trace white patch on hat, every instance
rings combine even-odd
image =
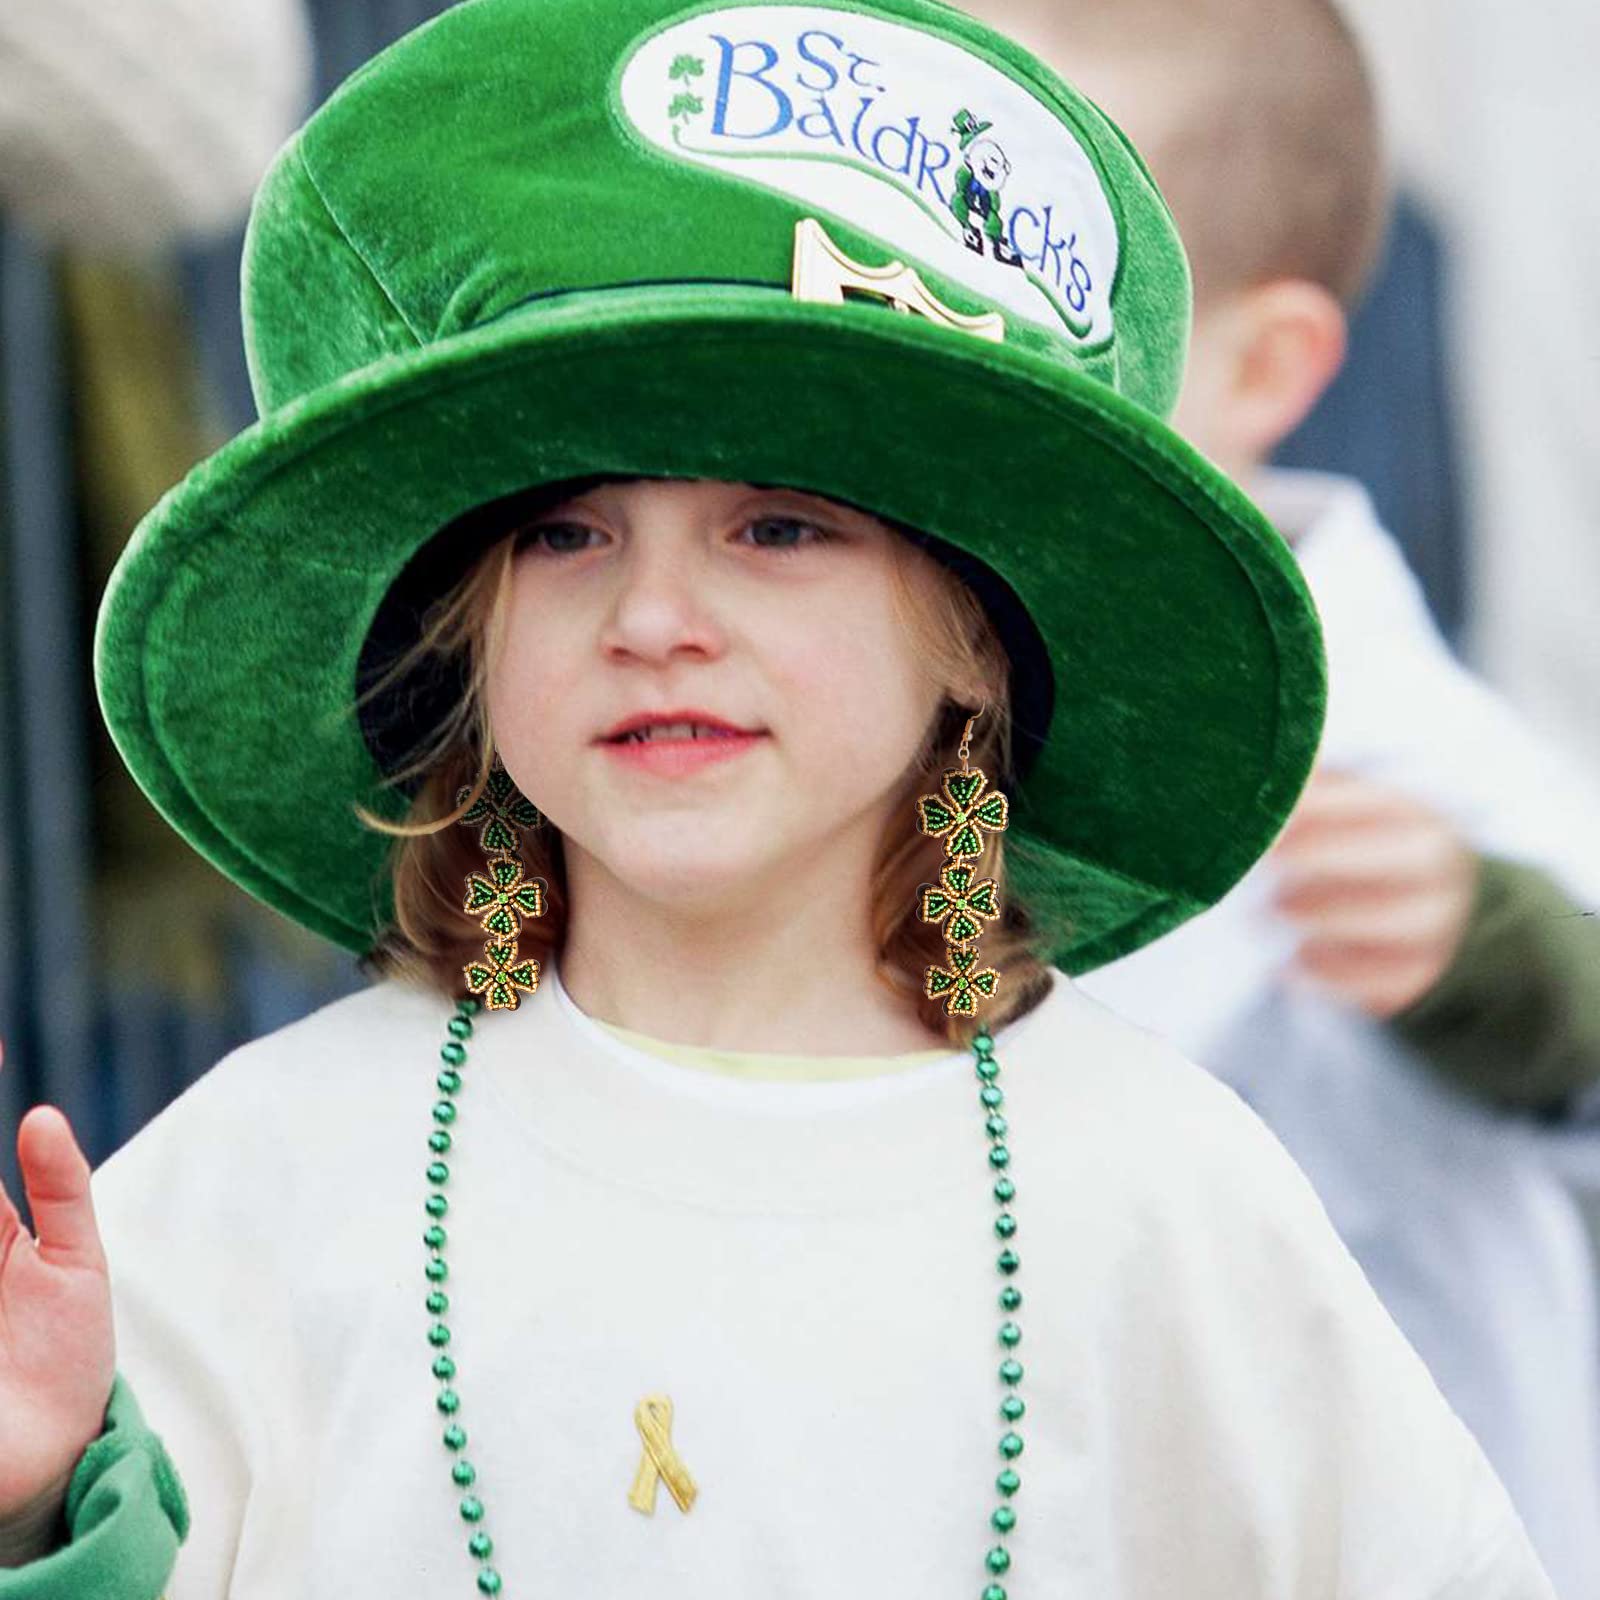
[[[753,180],[825,209],[969,287],[984,299],[1083,344],[1100,344],[1114,332],[1110,295],[1121,249],[1114,214],[1094,165],[1071,127],[1030,88],[955,42],[880,15],[805,6],[749,5],[705,12],[655,33],[634,51],[620,78],[622,112],[648,141],[673,156]]]

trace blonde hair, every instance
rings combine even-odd
[[[461,663],[464,692],[415,756],[387,778],[390,786],[417,780],[405,821],[391,822],[358,805],[362,823],[392,837],[393,920],[364,960],[369,972],[410,978],[451,997],[464,993],[462,967],[482,954],[485,932],[463,907],[466,874],[484,869],[475,829],[457,825],[486,786],[494,756],[486,693],[487,676],[503,641],[519,527],[498,538],[424,615],[420,637],[361,696],[362,703],[377,696],[436,658]],[[941,929],[919,918],[920,885],[938,881],[944,844],[917,831],[914,808],[918,795],[937,789],[941,773],[957,763],[956,750],[971,710],[945,700],[902,784],[880,845],[869,888],[878,980],[911,1004],[925,1025],[954,1045],[965,1045],[981,1027],[996,1028],[1034,1008],[1052,983],[1029,913],[1006,889],[1004,835],[990,834],[978,868],[1000,888],[1003,911],[981,936],[980,961],[1002,974],[996,998],[981,1003],[978,1018],[947,1017],[942,1003],[923,994],[924,969],[947,962]],[[892,541],[896,606],[919,658],[938,682],[980,682],[992,686],[988,703],[973,729],[969,761],[999,787],[1012,767],[1007,655],[983,607],[969,587],[938,561],[931,600],[910,583],[913,541],[898,536]],[[527,874],[547,884],[545,915],[524,925],[519,952],[544,964],[562,945],[569,908],[561,834],[547,822],[523,834],[520,852]]]

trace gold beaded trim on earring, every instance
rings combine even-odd
[[[496,752],[483,792],[458,820],[461,825],[480,829],[479,842],[487,857],[485,872],[468,874],[463,910],[477,919],[487,935],[483,960],[463,966],[467,989],[490,1009],[517,1009],[520,991],[533,994],[538,988],[539,964],[535,959],[519,959],[518,940],[524,920],[545,914],[547,886],[542,878],[528,878],[519,851],[521,831],[542,826],[542,814],[519,792]],[[464,804],[471,790],[465,787],[457,793],[456,804]]]
[[[921,797],[917,802],[919,832],[946,841],[946,859],[937,885],[923,885],[918,908],[922,920],[943,926],[948,966],[926,968],[924,996],[944,1000],[947,1016],[975,1016],[978,997],[993,998],[1001,979],[997,969],[976,967],[979,957],[975,944],[985,922],[996,921],[1002,908],[995,879],[977,879],[977,862],[986,847],[985,832],[1004,832],[1009,820],[1008,796],[997,789],[987,789],[987,774],[970,766],[970,743],[973,726],[985,707],[967,721],[959,748],[960,768],[944,772],[940,793]]]

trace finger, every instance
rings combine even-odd
[[[1413,823],[1366,832],[1305,835],[1280,850],[1274,865],[1279,892],[1291,894],[1319,885],[1424,883],[1448,877],[1462,850],[1452,835],[1428,823]]]
[[[1395,950],[1452,946],[1469,910],[1468,901],[1452,884],[1429,888],[1387,889],[1381,892],[1302,894],[1279,904],[1280,913],[1303,932],[1324,941]]]
[[[67,1118],[54,1106],[39,1106],[30,1111],[19,1127],[18,1156],[41,1256],[59,1266],[99,1266],[104,1260],[94,1215],[90,1191],[91,1166],[79,1148]]]
[[[1444,968],[1436,955],[1366,946],[1329,944],[1310,939],[1300,947],[1294,968],[1315,984],[1376,1017],[1385,1019],[1417,1001],[1435,985]]]

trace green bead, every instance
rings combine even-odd
[[[463,1081],[460,1073],[449,1067],[440,1071],[436,1078],[436,1085],[438,1089],[448,1094],[454,1093],[460,1090]]]
[[[429,1328],[427,1336],[430,1343],[436,1347],[441,1347],[449,1343],[451,1336],[448,1326],[441,1322],[437,1322]]]
[[[986,1586],[982,1592],[981,1600],[1007,1600],[1007,1591],[1000,1584],[991,1584]]]
[[[457,1115],[457,1108],[453,1103],[446,1101],[440,1101],[435,1104],[432,1111],[433,1119],[442,1124],[448,1124],[453,1122]]]
[[[454,1360],[447,1355],[440,1354],[432,1364],[432,1371],[434,1376],[440,1380],[447,1381],[453,1378],[456,1374],[457,1369]]]
[[[445,1414],[452,1415],[459,1409],[460,1401],[459,1397],[453,1390],[447,1389],[440,1392],[436,1401],[437,1408]]]
[[[441,1316],[447,1312],[449,1303],[447,1295],[439,1291],[433,1291],[426,1298],[426,1308],[433,1316]]]
[[[1017,1515],[1012,1507],[1004,1505],[996,1508],[991,1517],[991,1524],[997,1532],[1004,1534],[1011,1532],[1015,1527],[1017,1520]]]
[[[447,1234],[445,1229],[436,1224],[426,1229],[423,1237],[425,1244],[434,1249],[441,1249],[447,1243]]]
[[[988,1057],[980,1057],[976,1064],[976,1070],[978,1077],[986,1082],[991,1082],[998,1077],[1000,1068],[998,1062]]]
[[[456,1001],[456,1010],[459,1015],[469,1018],[477,1014],[481,1008],[479,1000],[473,998],[463,998]]]
[[[445,1280],[448,1274],[448,1265],[441,1257],[435,1257],[426,1262],[425,1273],[428,1279],[433,1282],[441,1282]]]
[[[451,1134],[442,1128],[431,1132],[429,1138],[429,1147],[436,1153],[442,1154],[451,1148],[453,1142]]]
[[[450,1066],[455,1067],[462,1065],[466,1059],[466,1052],[464,1046],[457,1041],[452,1040],[445,1043],[440,1050],[440,1058]]]
[[[1002,1204],[1008,1204],[1015,1197],[1016,1187],[1012,1179],[1006,1176],[1001,1176],[995,1182],[993,1192],[996,1200]]]
[[[473,1534],[468,1544],[469,1553],[474,1557],[481,1560],[493,1553],[493,1541],[487,1533],[480,1530]]]
[[[472,1024],[466,1017],[458,1016],[451,1019],[447,1025],[447,1030],[454,1039],[464,1040],[470,1037],[473,1031]]]
[[[460,1503],[460,1513],[464,1520],[475,1523],[484,1517],[484,1508],[481,1502],[475,1497],[470,1495],[463,1498]]]
[[[1022,1292],[1014,1286],[1008,1284],[1000,1291],[998,1302],[1001,1309],[1007,1312],[1013,1312],[1020,1308],[1023,1301]]]
[[[992,1051],[994,1042],[992,1036],[986,1029],[979,1029],[973,1036],[974,1047],[982,1051]]]
[[[453,1451],[459,1450],[465,1446],[468,1437],[466,1431],[457,1424],[453,1423],[447,1427],[442,1436],[445,1446]]]
[[[1000,1472],[996,1480],[996,1486],[1000,1492],[1008,1497],[1015,1495],[1020,1488],[1021,1482],[1020,1476],[1012,1469],[1008,1467]]]
[[[1013,1274],[1020,1268],[1020,1258],[1016,1252],[1008,1248],[1000,1253],[997,1259],[997,1268],[1003,1273],[1009,1275]]]
[[[429,1182],[440,1186],[449,1180],[450,1170],[447,1164],[441,1161],[436,1161],[429,1164],[426,1170],[426,1176]]]
[[[993,1139],[1000,1139],[1004,1137],[1008,1130],[1007,1118],[995,1112],[986,1119],[985,1128],[988,1135]]]
[[[498,1573],[492,1567],[484,1567],[479,1572],[477,1578],[477,1585],[481,1593],[492,1595],[499,1593],[502,1585],[502,1581]]]
[[[1023,1379],[1024,1369],[1021,1363],[1009,1357],[1001,1363],[999,1369],[999,1375],[1002,1381],[1009,1386],[1015,1387]]]
[[[996,1234],[1002,1238],[1010,1238],[1014,1236],[1018,1226],[1016,1218],[1011,1213],[1002,1213],[996,1218],[994,1226]]]
[[[436,1219],[444,1216],[448,1210],[448,1200],[443,1194],[434,1194],[427,1197],[425,1201],[425,1209],[428,1214]]]
[[[1002,1456],[1009,1460],[1014,1460],[1022,1453],[1024,1446],[1021,1436],[1012,1431],[1008,1431],[1000,1440],[999,1449]]]
[[[992,1167],[999,1169],[1008,1166],[1010,1159],[1010,1152],[1004,1144],[996,1144],[989,1150],[989,1161]]]
[[[470,1487],[476,1480],[476,1471],[472,1464],[465,1459],[460,1459],[452,1465],[452,1478],[456,1485],[463,1487]]]
[[[991,1573],[1002,1574],[1008,1570],[1011,1564],[1011,1558],[1009,1553],[1004,1547],[996,1546],[989,1551],[986,1557],[986,1564]]]
[[[1001,1325],[999,1332],[1000,1343],[1008,1348],[1015,1348],[1023,1335],[1019,1325],[1014,1322],[1009,1321]]]
[[[986,1109],[996,1110],[1004,1103],[1004,1092],[996,1085],[991,1083],[984,1085],[980,1091],[980,1102]]]
[[[1019,1395],[1012,1394],[1006,1396],[1000,1406],[1000,1413],[1003,1419],[1009,1422],[1015,1422],[1021,1419],[1025,1413],[1025,1404]]]

